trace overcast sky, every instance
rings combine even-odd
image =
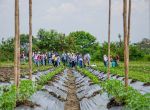
[[[66,34],[68,34],[73,31],[82,30],[90,32],[92,34],[97,37],[98,41],[103,42],[104,40],[107,41],[107,36],[108,36],[107,32],[108,28],[108,1],[110,0],[33,0],[33,33],[35,36],[40,28],[44,28],[48,30],[53,29],[57,30],[58,32],[62,32]],[[132,42],[136,42],[140,40],[145,37],[150,39],[150,4],[150,0],[132,0],[132,9],[131,32],[131,40]],[[0,0],[0,40],[1,40],[3,36],[5,39],[9,37],[14,36],[14,1],[16,0]],[[123,0],[112,0],[112,17],[111,36],[111,40],[114,41],[118,40],[118,36],[119,32],[122,36],[123,34],[123,25],[122,20],[123,22],[122,14]],[[30,0],[20,0],[20,29],[21,33],[28,33],[28,1]]]

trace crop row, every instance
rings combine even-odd
[[[64,70],[64,67],[59,67],[57,68],[53,71],[47,74],[48,75],[43,75],[41,76],[39,81],[38,81],[36,85],[36,83],[30,80],[21,80],[19,87],[17,88],[13,85],[12,85],[9,87],[0,87],[0,110],[12,110],[16,107],[17,103],[25,104],[23,103],[27,102],[31,95],[32,95],[39,89],[37,84],[39,84],[42,86],[48,81],[52,79],[56,74],[58,74]]]
[[[148,83],[149,81],[150,83],[150,74],[143,73],[138,71],[134,72],[136,71],[129,71],[129,78],[136,80],[137,80]],[[111,68],[110,71],[111,74],[115,74],[121,76],[125,76],[124,73],[124,69],[120,67],[115,67],[117,68]],[[91,67],[94,69],[105,72],[106,74],[107,72],[107,67],[106,67],[100,66],[102,67]]]
[[[121,81],[115,80],[110,80],[100,81],[99,78],[90,72],[88,70],[84,69],[77,68],[78,71],[84,74],[90,78],[93,82],[99,84],[103,89],[103,91],[107,92],[109,95],[110,96],[114,98],[116,102],[121,103],[125,104],[124,105],[124,108],[127,110],[146,110],[150,109],[150,93],[148,94],[143,95],[141,94],[136,90],[131,87],[127,87],[129,88],[127,90],[124,85]]]

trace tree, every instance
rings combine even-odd
[[[13,61],[14,57],[14,39],[12,38],[10,38],[6,40],[1,41],[3,42],[1,43],[0,44],[0,62],[5,61]]]
[[[110,31],[111,23],[111,0],[109,0],[109,13],[108,26],[108,70],[107,74],[108,76],[108,80],[110,77],[110,33],[111,29]]]
[[[127,0],[123,0],[123,21],[124,35],[124,60],[125,74],[125,85],[127,88],[128,84],[128,79],[129,65],[129,52],[128,41],[128,37],[127,22]]]
[[[38,32],[38,46],[41,51],[51,51],[49,50],[54,51],[62,51],[64,45],[62,44],[66,43],[62,40],[64,39],[65,39],[65,38],[64,34],[60,33],[56,32],[58,31],[53,30],[47,31],[43,29],[40,29]]]
[[[15,0],[15,38],[14,42],[15,46],[14,57],[14,70],[15,80],[15,84],[18,88],[19,83],[20,69],[20,43],[19,28],[19,0]]]
[[[87,32],[83,31],[78,31],[74,32],[71,32],[68,37],[68,40],[69,38],[71,42],[72,40],[72,44],[70,45],[72,48],[71,47],[72,51],[76,52],[80,52],[80,53],[84,54],[85,51],[90,52],[90,50],[89,49],[93,47],[93,44],[95,44],[96,38],[94,36]]]
[[[29,79],[32,79],[32,0],[29,0]]]

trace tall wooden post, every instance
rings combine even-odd
[[[127,22],[127,0],[123,0],[123,23],[124,27],[123,25],[124,29],[124,61],[125,75],[125,85],[127,88],[128,84],[128,79],[129,65],[128,66],[129,62],[129,52],[128,41],[128,37]]]
[[[130,42],[130,26],[131,22],[130,24],[131,18],[131,0],[129,0],[129,4],[128,15],[128,46]]]
[[[110,77],[110,36],[111,28],[110,30],[111,26],[111,0],[109,0],[109,13],[108,26],[108,70],[107,74],[108,80]]]
[[[32,79],[32,0],[29,0],[29,79]]]
[[[14,73],[15,77],[14,78],[16,87],[18,87],[19,83],[20,68],[20,39],[19,24],[19,0],[15,0],[15,37],[14,42],[15,46],[14,55]]]

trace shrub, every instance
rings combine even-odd
[[[38,84],[42,85],[46,84],[49,80],[53,78],[54,75],[58,74],[63,71],[64,68],[62,67],[60,67],[51,72],[46,75],[42,75],[38,83]]]
[[[23,102],[29,99],[31,95],[35,92],[35,87],[32,81],[30,80],[22,80],[19,86],[18,92],[17,101]]]
[[[127,91],[126,89],[122,83],[121,81],[115,80],[108,80],[104,82],[101,85],[106,92],[107,90],[107,93],[113,96],[117,102],[120,102],[125,103],[125,109],[134,110],[146,110],[150,109],[150,104],[149,106],[150,101],[150,97],[148,97],[139,93],[139,92],[131,87],[130,88],[129,86]]]
[[[16,88],[13,84],[11,87],[9,87],[7,91],[3,91],[3,88],[0,95],[0,110],[13,110],[16,104]]]

